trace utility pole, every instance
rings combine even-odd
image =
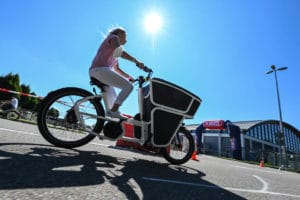
[[[286,167],[286,150],[285,145],[284,134],[282,120],[282,116],[281,105],[279,92],[277,76],[277,71],[287,70],[287,67],[276,68],[275,65],[272,65],[271,68],[272,70],[266,72],[266,74],[270,74],[274,72],[275,76],[276,90],[278,104],[279,112],[279,124],[280,130],[279,134],[281,150],[280,148],[280,169],[285,169]]]

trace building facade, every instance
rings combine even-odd
[[[280,129],[278,120],[256,120],[252,121],[244,121],[230,122],[234,125],[240,127],[240,135],[239,139],[241,158],[243,160],[253,160],[257,161],[264,157],[264,159],[278,159],[271,156],[281,152],[281,147],[284,146],[287,154],[300,154],[300,135],[299,130],[287,123],[283,121],[283,137],[280,137]],[[206,128],[202,131],[201,138],[201,146],[204,153],[209,154],[220,156],[229,157],[233,157],[233,153],[234,139],[228,131],[227,127],[225,126],[222,128]],[[193,125],[187,125],[187,127],[190,131],[196,135],[196,129],[202,124],[195,124]]]

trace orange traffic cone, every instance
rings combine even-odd
[[[198,152],[194,151],[191,157],[191,160],[198,161],[200,160],[197,158],[197,153]]]
[[[264,162],[263,158],[260,162],[259,166],[262,168],[264,167]]]

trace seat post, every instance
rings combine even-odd
[[[105,86],[109,86],[108,85],[103,83],[97,79],[93,77],[90,77],[91,81],[90,79],[90,84],[92,85],[96,85],[101,91],[104,102],[105,108],[107,110],[111,109],[109,107],[109,106],[106,92],[104,88]],[[97,95],[96,90],[94,87],[93,90],[95,94],[96,95]]]

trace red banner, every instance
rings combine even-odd
[[[224,120],[208,120],[210,121],[205,121],[203,122],[203,126],[208,129],[215,129],[220,130],[225,128],[225,125]]]
[[[24,92],[19,92],[11,90],[4,88],[0,88],[0,92],[4,92],[9,93],[18,94],[19,95],[32,97],[41,99],[44,98],[39,96],[23,93]]]

